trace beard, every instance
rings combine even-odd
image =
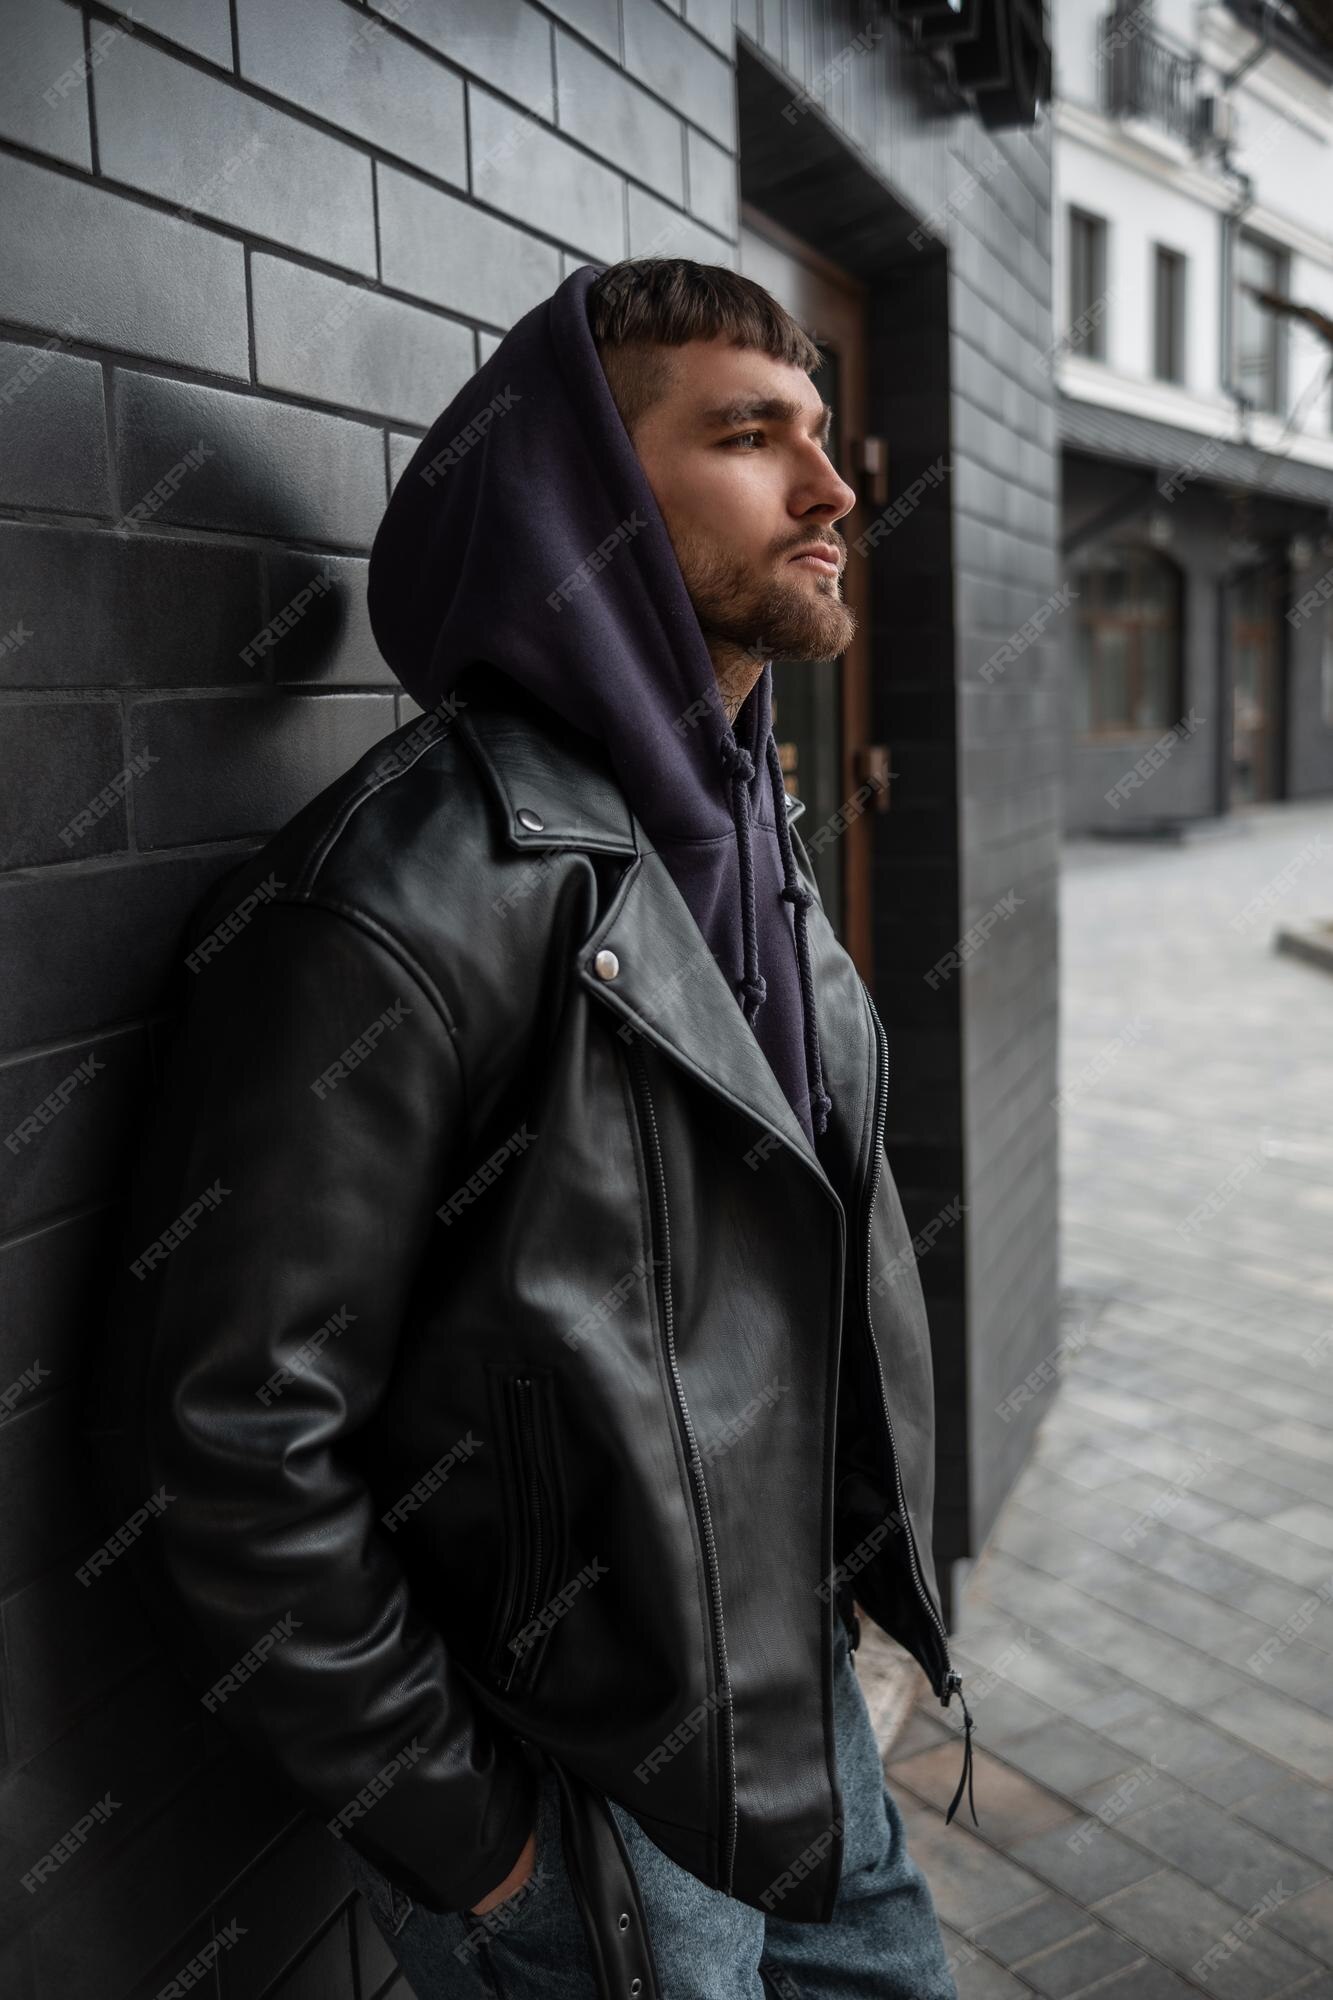
[[[809,663],[834,658],[846,650],[857,628],[856,616],[840,596],[840,578],[816,576],[813,585],[808,575],[795,572],[786,575],[780,562],[774,575],[758,577],[750,566],[727,557],[700,538],[686,537],[674,544],[683,576],[704,637],[709,644],[733,647],[757,661],[780,657]],[[840,555],[845,553],[841,539],[830,533]]]

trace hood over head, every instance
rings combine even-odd
[[[387,663],[422,709],[435,706],[474,660],[503,672],[604,747],[640,826],[670,873],[736,996],[808,1138],[824,1131],[831,1102],[824,1089],[806,934],[806,909],[814,899],[794,859],[781,767],[771,727],[771,660],[729,726],[709,652],[661,512],[613,398],[590,328],[586,295],[602,268],[585,263],[517,323],[432,425],[396,484],[372,546],[367,597],[374,636]]]

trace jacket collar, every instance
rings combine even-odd
[[[499,692],[494,681],[484,685],[471,670],[459,682],[461,725],[473,746],[497,804],[507,844],[517,850],[572,847],[636,855],[647,843],[600,744],[574,729],[545,704],[539,705],[513,682],[513,694]],[[786,794],[789,825],[805,811],[804,801]]]
[[[820,1154],[814,1150],[678,889],[633,812],[600,745],[516,687],[501,696],[464,676],[458,723],[488,784],[505,842],[514,851],[569,849],[623,855],[629,863],[612,901],[580,948],[576,975],[591,995],[654,1043],[710,1090],[757,1121],[799,1157],[837,1204],[838,1190],[858,1187],[866,1164],[877,1052],[860,977],[818,904],[809,910],[809,938],[816,1005],[834,1109]],[[600,953],[614,954],[615,974],[608,979],[596,970]],[[789,825],[804,811],[804,802],[788,796]],[[772,1150],[760,1142],[755,1166]]]
[[[512,696],[487,689],[483,696],[476,674],[469,673],[459,680],[459,726],[471,744],[498,808],[501,829],[507,845],[518,851],[569,848],[634,856],[639,852],[639,826],[601,746],[511,682]]]

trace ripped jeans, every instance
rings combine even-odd
[[[703,1884],[664,1855],[619,1805],[610,1801],[638,1881],[663,2000],[958,2000],[931,1893],[907,1847],[903,1822],[884,1778],[874,1730],[855,1669],[847,1626],[836,1622],[834,1706],[838,1772],[846,1827],[841,1881],[831,1923],[786,1922]],[[539,1786],[533,1872],[528,1882],[482,1921],[462,1912],[426,1911],[345,1842],[338,1851],[418,2000],[598,2000],[580,1913],[562,1860],[559,1790],[553,1773],[545,1772]],[[494,1921],[512,1902],[514,1910],[503,1925]]]

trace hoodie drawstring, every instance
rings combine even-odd
[[[783,859],[785,882],[781,897],[795,905],[795,936],[805,1019],[807,1059],[815,1133],[824,1134],[833,1099],[825,1091],[808,940],[807,912],[815,897],[800,875],[795,859],[787,813],[785,785],[777,746],[770,728],[765,746],[773,794],[776,826]]]
[[[752,1025],[759,1008],[766,998],[766,981],[759,968],[748,786],[754,775],[754,762],[749,752],[729,733],[720,743],[721,761],[731,780],[732,792],[731,808],[738,841],[741,886],[744,974],[736,989],[747,1022]]]
[[[814,898],[797,867],[787,816],[786,792],[779,755],[771,727],[766,738],[765,752],[773,795],[776,827],[782,856],[785,886],[779,894],[794,906],[794,928],[801,991],[805,1048],[813,1128],[818,1136],[825,1132],[833,1101],[825,1091],[807,929],[807,911]],[[755,892],[748,787],[756,772],[753,757],[729,732],[719,743],[721,762],[731,781],[732,811],[737,837],[741,882],[744,974],[736,989],[746,1019],[751,1025],[766,996],[766,983],[758,964]]]

